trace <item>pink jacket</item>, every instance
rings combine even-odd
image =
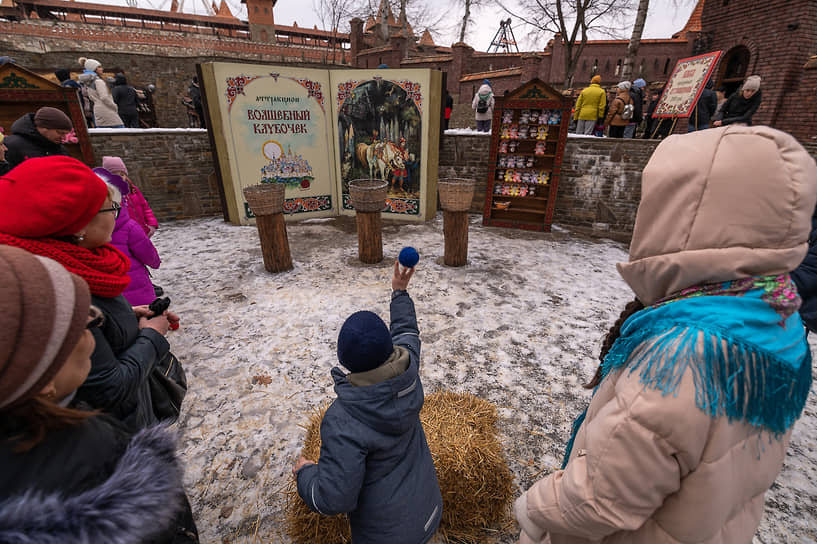
[[[146,234],[149,232],[148,226],[158,227],[158,223],[146,199],[138,187],[130,183],[131,192],[127,197],[129,212],[132,219],[143,229]]]
[[[146,266],[158,269],[161,262],[156,249],[140,226],[129,216],[128,207],[124,206],[116,222],[111,243],[128,257],[131,263],[129,274],[131,281],[123,294],[130,304],[134,306],[148,304],[156,298],[154,289]]]
[[[693,370],[686,370],[675,395],[644,387],[639,372],[630,373],[626,368],[608,375],[598,387],[577,434],[567,466],[534,484],[515,504],[515,514],[523,530],[519,543],[548,542],[552,544],[750,544],[763,514],[765,493],[780,472],[792,430],[777,438],[745,422],[724,417],[713,418],[697,407]],[[619,272],[645,306],[690,286],[769,274],[781,274],[796,268],[805,256],[817,191],[817,164],[791,136],[769,127],[729,127],[670,137],[659,145],[642,174],[642,192],[628,262],[618,264]],[[674,348],[670,345],[663,348],[667,354]]]

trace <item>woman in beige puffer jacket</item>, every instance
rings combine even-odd
[[[637,297],[594,381],[598,384],[584,418],[577,420],[565,467],[537,482],[516,501],[515,513],[522,529],[519,543],[550,542],[554,544],[676,544],[681,543],[750,544],[763,514],[764,496],[780,471],[795,420],[800,416],[811,385],[811,357],[797,310],[800,300],[788,274],[804,259],[817,192],[817,164],[791,136],[767,127],[734,126],[669,137],[659,145],[643,172],[642,191],[628,262],[617,267]]]
[[[99,60],[82,58],[79,59],[79,63],[84,66],[85,70],[78,78],[80,83],[86,88],[89,96],[93,103],[93,110],[96,128],[120,128],[125,126],[118,114],[118,110],[106,82],[102,79],[103,69]]]

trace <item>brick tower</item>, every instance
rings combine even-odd
[[[247,16],[249,25],[251,40],[255,42],[261,42],[272,43],[276,41],[275,26],[274,22],[273,9],[278,0],[240,0],[247,5]]]

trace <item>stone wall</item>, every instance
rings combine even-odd
[[[104,155],[121,156],[129,169],[130,176],[142,190],[160,221],[221,215],[220,198],[208,139],[205,131],[177,131],[156,129],[139,133],[114,133],[94,130],[90,136],[98,165]],[[640,197],[640,172],[658,141],[569,138],[565,154],[564,168],[557,195],[554,223],[585,232],[595,232],[616,238],[629,239]],[[490,137],[480,135],[446,135],[441,140],[439,177],[461,177],[477,179],[477,189],[470,212],[482,214],[488,176]]]
[[[98,132],[96,128],[90,136],[97,165],[101,165],[103,155],[118,156],[123,159],[128,169],[129,176],[142,191],[160,222],[172,220],[221,215],[220,196],[207,134],[204,130],[172,131],[153,129],[139,133],[122,133]]]

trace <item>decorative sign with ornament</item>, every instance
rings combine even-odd
[[[288,220],[354,213],[348,198],[348,181],[357,178],[378,178],[390,183],[385,213],[406,220],[423,220],[436,214],[436,175],[440,122],[442,77],[438,70],[315,70],[285,66],[224,63],[199,64],[204,97],[210,122],[208,128],[215,146],[215,160],[224,195],[225,216],[233,223],[249,223],[253,216],[243,196],[244,187],[265,183],[277,183],[286,185],[284,211]]]

